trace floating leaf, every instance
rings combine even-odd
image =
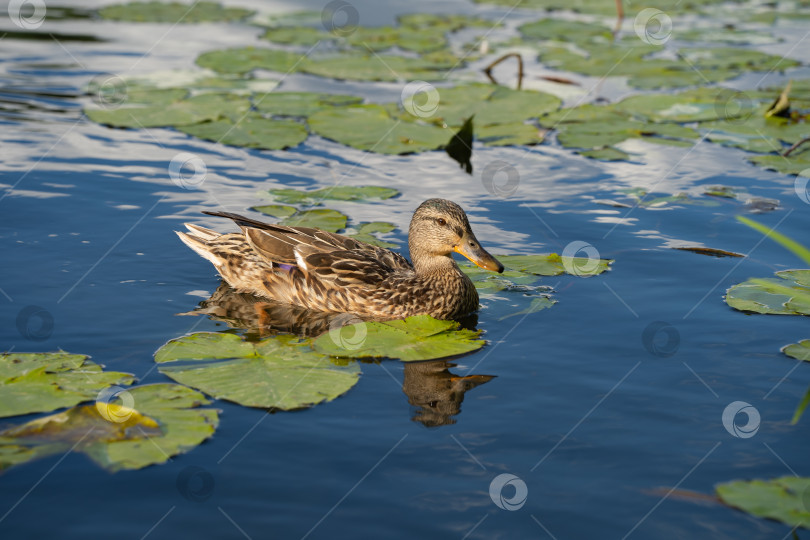
[[[243,147],[276,150],[294,147],[306,140],[308,136],[307,128],[302,124],[293,120],[267,119],[255,113],[250,113],[245,116],[234,121],[229,119],[201,123],[179,127],[180,131],[195,137],[224,144]]]
[[[776,520],[793,527],[810,528],[810,510],[807,504],[807,498],[810,491],[810,478],[787,476],[770,480],[741,480],[721,484],[716,487],[716,492],[721,501],[728,505],[739,509],[754,516]]]
[[[533,125],[520,122],[516,123],[494,124],[486,126],[481,126],[476,129],[476,139],[487,146],[501,146],[534,145],[544,141],[546,130]]]
[[[810,145],[807,148],[800,151],[795,151],[788,156],[778,155],[761,155],[749,157],[748,161],[770,170],[774,170],[789,175],[798,175],[803,174],[808,169],[810,169]]]
[[[620,101],[614,106],[615,110],[654,122],[686,122],[736,119],[750,115],[756,110],[758,103],[747,93],[721,88],[701,88],[673,94],[648,94],[633,96]]]
[[[103,372],[101,366],[88,360],[88,356],[59,352],[52,353],[5,353],[0,356],[0,417],[51,411],[59,408],[72,406],[84,401],[95,399],[101,390],[113,385],[131,385],[135,379],[132,375],[119,372]]]
[[[739,310],[767,314],[790,315],[810,315],[810,270],[777,271],[776,275],[781,279],[750,279],[727,290],[725,300],[728,305]]]
[[[608,145],[607,147],[590,150],[579,151],[578,153],[586,157],[602,161],[616,161],[629,160],[630,156],[625,152],[616,148]]]
[[[399,195],[399,191],[395,189],[377,186],[335,186],[309,191],[290,189],[272,189],[268,192],[279,202],[291,204],[304,204],[309,205],[318,204],[324,200],[356,201],[363,202],[372,199],[384,200]]]
[[[810,361],[810,339],[800,341],[799,343],[784,346],[781,350],[782,352],[790,357],[805,361]]]
[[[254,96],[254,106],[258,111],[276,116],[290,116],[303,117],[308,116],[320,110],[337,106],[343,106],[362,103],[363,99],[357,96],[327,94],[311,92],[272,92]]]
[[[332,34],[319,29],[308,26],[280,26],[269,28],[261,37],[271,42],[292,45],[314,46],[321,41],[333,41],[336,37]]]
[[[341,108],[322,110],[309,117],[308,121],[312,131],[321,136],[358,149],[387,154],[404,154],[436,149],[445,145],[450,138],[451,132],[435,126],[423,125],[392,118],[387,109],[379,105],[355,105]]]
[[[553,253],[544,255],[498,255],[497,259],[507,268],[526,273],[543,276],[554,276],[566,273],[577,275],[597,275],[607,271],[613,260],[607,259],[594,259],[583,257],[568,257]]]
[[[155,355],[160,372],[181,383],[198,389],[217,398],[235,402],[246,406],[287,410],[308,407],[337,398],[355,385],[359,377],[359,367],[354,363],[339,365],[328,357],[312,350],[306,341],[287,335],[281,335],[254,343],[245,341],[233,334],[197,333],[167,342]]]
[[[280,224],[293,227],[311,227],[320,229],[329,232],[336,232],[346,227],[347,220],[347,216],[333,209],[311,209],[299,211],[293,215],[284,219]]]
[[[291,216],[299,210],[293,206],[281,205],[263,205],[261,206],[255,206],[251,208],[267,215],[282,219]]]
[[[85,114],[93,121],[98,123],[117,127],[140,128],[175,126],[186,126],[225,117],[233,119],[238,119],[244,116],[250,108],[250,103],[246,98],[224,94],[204,94],[166,104],[157,104],[142,106],[129,106],[112,109],[85,109]]]
[[[397,244],[384,241],[372,235],[375,233],[387,233],[396,229],[396,225],[385,222],[369,222],[360,224],[357,228],[357,232],[353,234],[345,234],[356,240],[380,247],[387,248],[397,247]]]
[[[173,456],[190,450],[212,435],[218,424],[218,412],[214,409],[203,409],[198,406],[209,403],[202,394],[183,386],[172,384],[154,384],[132,388],[126,392],[133,402],[132,409],[109,403],[105,407],[117,407],[112,421],[104,417],[101,407],[94,404],[80,406],[0,431],[0,469],[41,457],[70,451],[84,453],[99,465],[112,472],[124,469],[132,470],[167,461]]]
[[[339,332],[335,331],[320,336],[314,340],[313,347],[319,352],[333,356],[357,358],[366,357],[387,357],[407,362],[435,359],[464,354],[480,349],[486,343],[482,340],[476,339],[481,332],[458,328],[459,324],[454,321],[437,320],[427,315],[420,315],[401,320],[379,322],[373,321],[363,322],[341,328]],[[353,337],[349,339],[343,338],[344,333]]]
[[[107,6],[99,10],[99,15],[104,19],[133,22],[169,23],[173,24],[188,23],[234,21],[242,20],[255,13],[250,10],[239,8],[226,8],[215,2],[199,1],[191,4],[172,2],[149,1],[151,2],[136,2]]]
[[[498,320],[505,320],[505,319],[520,315],[525,315],[533,313],[552,307],[557,301],[545,296],[541,296],[532,299],[530,305],[525,309],[502,317]]]
[[[299,68],[306,59],[302,54],[273,49],[249,47],[216,50],[204,53],[197,58],[196,62],[199,66],[211,69],[220,73],[237,74],[243,74],[258,69],[287,73]]]
[[[432,59],[427,55],[417,58],[400,56],[359,53],[343,53],[345,54],[313,58],[301,63],[299,69],[310,74],[342,80],[389,81],[412,80],[423,80],[427,81],[444,79],[446,71],[461,63],[461,59],[451,58]]]

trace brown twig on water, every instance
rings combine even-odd
[[[622,0],[615,0],[617,13],[617,21],[613,33],[614,42],[618,36],[620,30],[624,19],[624,12],[623,7]]]
[[[522,56],[518,53],[507,53],[494,61],[483,70],[486,75],[493,84],[498,84],[491,72],[494,67],[510,57],[515,57],[518,62],[518,69],[517,90],[521,90],[524,71]]]
[[[810,142],[810,136],[805,138],[798,141],[782,154],[783,157],[787,157],[795,150],[799,147],[808,142]]]

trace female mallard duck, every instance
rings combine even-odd
[[[230,218],[240,226],[241,233],[220,234],[200,226],[185,224],[191,233],[178,233],[182,241],[214,265],[227,283],[239,291],[252,293],[276,301],[319,311],[352,313],[362,318],[393,319],[426,313],[441,320],[469,314],[477,309],[479,298],[473,283],[457,266],[451,255],[454,250],[482,268],[501,273],[504,266],[481,247],[472,231],[466,215],[457,204],[445,199],[428,199],[417,208],[410,223],[408,243],[412,264],[397,253],[343,236],[313,228],[268,224],[228,212],[203,212],[210,215]]]

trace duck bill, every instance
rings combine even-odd
[[[460,254],[468,259],[476,265],[484,269],[495,272],[502,273],[505,267],[488,252],[482,248],[480,244],[474,236],[465,235],[460,244],[454,247],[454,251]]]

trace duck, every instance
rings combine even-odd
[[[432,198],[421,203],[413,214],[408,231],[409,262],[402,254],[342,235],[313,228],[266,223],[231,212],[203,211],[208,215],[230,219],[240,227],[240,232],[222,234],[198,225],[186,223],[187,232],[176,231],[181,240],[198,254],[212,263],[226,283],[238,292],[248,293],[282,304],[288,304],[319,312],[349,313],[363,320],[392,320],[418,315],[429,315],[438,319],[456,319],[479,309],[479,296],[473,283],[451,256],[454,251],[481,268],[502,274],[504,266],[481,246],[472,230],[465,212],[459,205],[446,199]]]

